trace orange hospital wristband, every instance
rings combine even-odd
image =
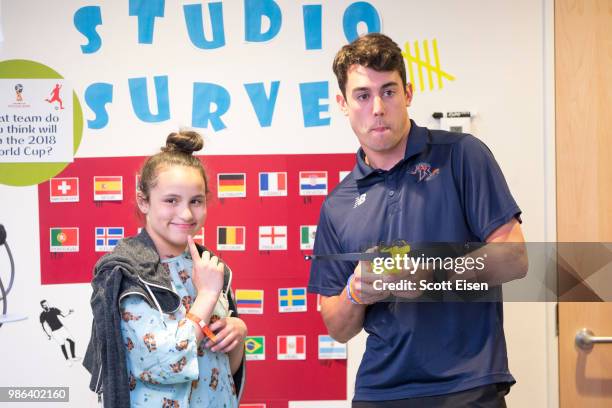
[[[201,319],[197,316],[191,313],[187,313],[185,317],[193,322],[200,327],[200,328],[202,332],[205,336],[206,337],[212,341],[216,343],[217,339],[215,335],[210,329],[208,325]]]

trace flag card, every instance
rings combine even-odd
[[[50,202],[54,203],[59,202],[79,202],[79,181],[78,177],[68,177],[66,178],[51,178],[49,183],[50,187]]]
[[[306,360],[306,335],[294,335],[292,336],[277,336],[277,360]]]
[[[287,226],[259,226],[259,250],[287,250]]]
[[[347,346],[334,340],[331,336],[327,335],[318,335],[318,359],[347,359]]]
[[[287,172],[260,172],[259,175],[259,196],[287,196]]]
[[[236,293],[236,303],[238,310],[238,314],[263,314],[264,298],[264,290],[237,289],[235,295]]]
[[[79,227],[52,227],[50,230],[50,252],[79,252]]]
[[[301,196],[320,195],[327,195],[328,187],[328,175],[327,171],[299,171],[299,182],[300,186],[299,193]]]
[[[298,287],[294,288],[278,288],[278,304],[279,312],[283,313],[288,312],[303,312],[307,311],[307,306],[306,287]]]
[[[95,252],[108,252],[112,251],[117,244],[124,236],[124,227],[95,227]]]
[[[123,185],[122,176],[94,176],[94,201],[121,201],[123,198]]]
[[[317,226],[315,225],[300,225],[300,250],[309,250],[313,249]]]
[[[253,360],[260,361],[265,360],[265,336],[248,336],[245,340],[245,350],[246,360]]]
[[[217,226],[217,250],[236,251],[245,251],[245,226]]]
[[[219,173],[217,176],[217,194],[218,198],[225,198],[246,197],[246,173]]]

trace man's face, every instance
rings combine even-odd
[[[49,309],[47,302],[43,302],[41,305],[44,310],[46,311],[50,310]]]
[[[401,77],[397,71],[378,71],[358,65],[352,65],[347,72],[347,79],[345,93],[346,97],[337,94],[337,101],[342,111],[349,119],[351,126],[364,150],[367,155],[392,153],[400,147],[406,145],[401,143],[407,136],[410,124],[407,110],[412,98],[412,89],[410,84],[403,90]]]

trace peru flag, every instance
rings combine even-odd
[[[296,336],[277,336],[277,360],[306,360],[306,335],[298,335]]]

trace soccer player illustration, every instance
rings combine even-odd
[[[52,91],[50,92],[51,97],[50,99],[46,99],[44,100],[50,103],[57,102],[58,102],[60,107],[60,109],[64,109],[62,101],[60,97],[60,92],[61,86],[60,84],[56,84]]]
[[[81,357],[76,357],[75,352],[75,343],[71,334],[59,318],[60,315],[63,319],[75,311],[71,308],[65,316],[58,308],[53,307],[49,307],[46,300],[42,300],[40,304],[43,310],[40,315],[40,321],[43,330],[50,340],[53,338],[60,347],[68,366],[72,366],[74,361],[79,361]],[[66,346],[69,345],[71,358],[69,356]]]

